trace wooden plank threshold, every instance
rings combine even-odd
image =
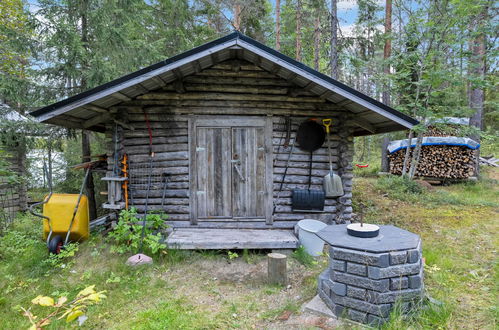
[[[166,243],[169,248],[182,249],[293,249],[299,247],[299,241],[292,231],[286,230],[275,230],[231,229],[213,229],[191,228],[177,228],[166,238]]]

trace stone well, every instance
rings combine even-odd
[[[380,226],[379,236],[371,238],[361,238],[348,235],[346,225],[331,225],[316,234],[330,245],[330,258],[328,268],[319,276],[318,291],[319,295],[336,316],[343,317],[362,323],[378,324],[387,320],[395,302],[400,300],[404,310],[409,310],[414,304],[422,299],[423,293],[423,271],[421,239],[415,234],[394,226]]]

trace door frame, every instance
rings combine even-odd
[[[272,164],[273,156],[272,129],[272,116],[265,117],[259,116],[230,116],[190,115],[188,121],[189,159],[189,179],[190,221],[192,225],[198,225],[197,204],[196,192],[197,190],[197,176],[193,172],[196,168],[196,164],[197,158],[196,154],[197,134],[197,127],[204,127],[213,128],[220,127],[264,127],[265,168],[266,177],[265,188],[265,224],[272,225],[273,185],[273,168]],[[242,221],[255,221],[255,219],[227,218],[218,219],[215,218],[210,221],[229,221],[233,222]],[[209,222],[211,219],[202,219],[201,222]]]

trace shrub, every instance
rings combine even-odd
[[[114,241],[115,245],[111,247],[111,251],[121,253],[138,251],[140,247],[142,238],[142,224],[143,220],[138,217],[135,207],[128,210],[122,210],[120,213],[118,223],[112,232],[109,233],[109,237]],[[162,236],[161,232],[168,227],[165,223],[164,218],[161,214],[147,214],[143,245],[143,250],[152,254],[156,254],[166,248],[166,244],[161,242]]]
[[[390,175],[379,177],[376,183],[376,188],[387,193],[391,197],[404,200],[405,199],[412,199],[415,195],[417,196],[423,194],[425,190],[416,182],[406,177]]]

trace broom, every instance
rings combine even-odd
[[[323,186],[326,197],[338,197],[343,195],[344,193],[341,177],[333,172],[332,161],[331,149],[330,134],[330,127],[332,124],[332,119],[323,119],[323,125],[325,126],[327,135],[329,164],[330,170],[328,174],[324,177],[323,182]]]

